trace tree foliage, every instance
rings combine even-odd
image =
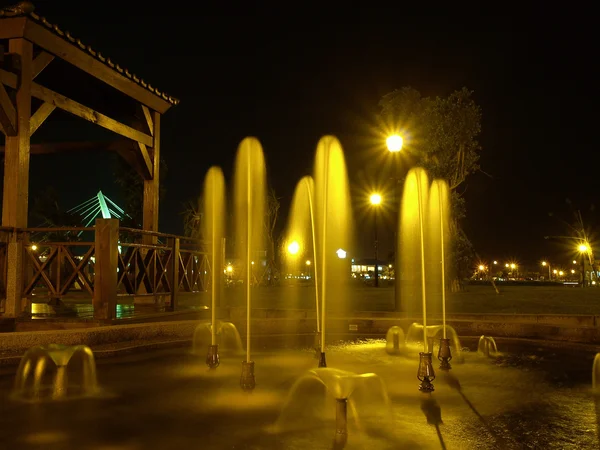
[[[424,97],[416,90],[408,86],[384,95],[379,104],[383,121],[387,124],[400,124],[400,128],[404,130],[405,147],[403,151],[410,153],[415,165],[425,168],[432,178],[440,178],[447,181],[452,193],[452,212],[453,222],[450,228],[452,243],[451,251],[454,264],[453,270],[456,277],[461,280],[470,273],[473,256],[472,245],[460,226],[460,222],[466,215],[465,201],[457,190],[469,175],[479,170],[478,160],[481,148],[478,139],[481,132],[481,109],[472,98],[473,92],[465,88],[455,91],[447,97]]]
[[[449,184],[452,191],[464,182],[467,176],[480,168],[478,164],[480,147],[478,140],[481,129],[481,109],[472,98],[473,92],[465,88],[454,92],[447,97],[422,97],[418,91],[410,87],[406,87],[387,94],[380,100],[381,114],[386,123],[400,124],[406,129],[405,138],[406,150],[415,158],[417,165],[424,167],[433,178],[444,178]]]
[[[120,188],[120,196],[123,202],[122,206],[125,211],[126,215],[121,222],[122,226],[133,228],[141,228],[143,221],[143,202],[144,180],[131,165],[126,162],[123,158],[117,156],[115,161],[113,173],[116,185]],[[165,196],[166,190],[164,182],[167,174],[168,168],[165,161],[161,158],[160,163],[159,178],[160,176],[159,199],[163,200]]]

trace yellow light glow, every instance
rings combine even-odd
[[[226,268],[226,270],[228,273],[232,273],[233,271],[233,267],[230,265],[229,264]]]
[[[346,258],[347,252],[341,248],[337,250],[336,253],[338,257],[338,258],[342,259]]]
[[[32,244],[31,246],[31,250],[34,251],[36,251],[38,247],[37,246],[36,244]]]
[[[510,268],[513,269],[517,268],[516,267],[516,264],[512,263],[511,265],[510,263]]]
[[[300,247],[299,243],[296,241],[294,241],[290,243],[287,248],[288,252],[293,255],[298,254]]]
[[[578,246],[578,250],[583,253],[584,252],[588,252],[589,250],[589,246],[585,244],[581,244]]]
[[[575,272],[575,270],[572,269],[571,272],[573,275]]]
[[[509,266],[508,262],[507,264],[506,262],[505,267],[508,268]]]
[[[573,260],[573,264],[577,264],[577,261],[575,260]]]
[[[497,265],[498,263],[495,259],[493,262],[494,265]]]
[[[480,271],[483,271],[485,268],[485,266],[483,265],[479,265],[478,267]]]
[[[311,261],[310,260],[306,260],[305,264],[308,266],[312,265],[311,264]]]
[[[402,149],[403,143],[403,138],[398,135],[390,135],[386,140],[387,147],[390,152],[398,152]]]
[[[555,268],[553,271],[554,274],[557,274],[558,272]]]
[[[542,261],[541,265],[542,263],[542,266],[547,266],[547,262],[546,261]]]
[[[382,198],[380,194],[376,193],[375,193],[371,195],[369,199],[371,204],[374,205],[380,205],[382,201]]]
[[[562,276],[564,275],[564,272],[563,271],[559,271],[559,275]]]

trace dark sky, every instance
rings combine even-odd
[[[399,10],[339,12],[329,18],[320,12],[296,11],[294,15],[259,8],[235,12],[179,3],[149,7],[147,2],[36,2],[37,12],[182,102],[163,117],[162,152],[169,168],[166,184],[167,199],[161,204],[161,230],[182,233],[182,203],[199,195],[205,171],[212,165],[220,165],[229,178],[238,142],[248,134],[260,138],[265,151],[269,181],[281,198],[284,217],[297,179],[310,172],[317,140],[324,134],[338,135],[346,153],[351,181],[356,181],[364,166],[374,170],[375,155],[368,144],[381,96],[397,87],[412,86],[426,96],[444,96],[464,86],[475,91],[474,97],[483,110],[481,172],[470,177],[464,187],[468,216],[463,225],[481,257],[503,260],[510,257],[525,263],[548,257],[570,259],[569,252],[560,241],[549,242],[543,236],[568,234],[564,224],[547,213],[571,222],[573,209],[581,209],[590,226],[597,225],[589,207],[595,202],[597,166],[592,137],[596,95],[592,27],[583,21],[513,18],[506,16],[415,16]],[[104,155],[38,156],[32,163],[32,193],[51,183],[60,189],[67,207],[81,202],[100,189],[118,198]],[[63,123],[57,117],[54,123],[69,136],[91,136],[95,132],[79,119]],[[357,249],[357,256],[369,257],[369,245],[362,242]],[[64,165],[58,180],[48,174],[49,169]],[[391,234],[381,231],[382,246],[389,245]],[[93,165],[91,173],[75,168]]]

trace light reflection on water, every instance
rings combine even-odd
[[[47,303],[31,303],[31,319],[66,318],[93,319],[94,309],[92,304],[88,304],[72,303],[55,305]],[[166,307],[157,305],[136,305],[129,303],[127,304],[121,303],[116,305],[116,319],[121,319],[135,317],[136,315],[156,313],[167,312]],[[188,306],[184,309],[188,311],[198,311],[207,310],[208,306]]]

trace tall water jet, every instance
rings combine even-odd
[[[343,302],[346,297],[345,293],[347,284],[346,279],[349,275],[347,265],[344,260],[339,258],[336,253],[340,249],[348,249],[351,216],[349,186],[345,161],[341,145],[335,136],[325,136],[318,142],[314,168],[314,215],[316,246],[315,259],[320,267],[318,273],[319,285],[318,289],[321,306],[321,352],[319,360],[319,367],[326,367],[325,345],[327,308],[328,302],[335,293],[339,302]],[[338,308],[342,303],[337,303]]]
[[[225,183],[222,170],[218,167],[211,167],[208,171],[205,177],[203,193],[204,217],[204,221],[203,226],[205,239],[210,242],[211,254],[211,343],[209,346],[206,361],[207,365],[212,369],[217,368],[220,362],[217,339],[217,328],[216,309],[220,295],[221,282],[222,278],[223,257],[222,244],[224,236],[225,196]]]
[[[251,359],[251,317],[253,272],[252,271],[253,256],[258,257],[261,251],[264,251],[263,236],[266,184],[266,172],[263,152],[261,144],[256,138],[247,137],[239,145],[236,157],[234,181],[235,187],[234,201],[235,211],[236,252],[245,267],[246,301],[247,312],[246,335],[246,360],[242,362],[242,372],[240,383],[243,390],[250,391],[255,388],[254,363]],[[257,261],[258,266],[261,261]]]
[[[447,337],[446,318],[446,260],[449,230],[449,204],[450,200],[448,184],[445,180],[435,179],[432,183],[429,195],[427,221],[429,230],[426,234],[429,241],[427,248],[427,259],[429,263],[426,280],[428,288],[430,312],[436,315],[439,311],[435,309],[441,305],[443,336],[440,341],[440,351],[437,356],[440,361],[440,369],[445,370],[451,369],[450,361],[452,357],[450,347],[450,341]]]
[[[299,243],[304,251],[305,256],[311,255],[312,259],[312,270],[314,278],[315,307],[316,315],[316,337],[315,348],[320,354],[320,338],[321,332],[320,317],[319,286],[319,273],[321,266],[317,258],[314,201],[314,194],[315,190],[314,183],[314,179],[310,176],[305,176],[298,183],[295,190],[292,202],[288,223],[287,235],[289,243],[294,242]],[[287,255],[285,260],[288,268],[287,272],[292,273],[298,271],[298,267],[299,255]]]

